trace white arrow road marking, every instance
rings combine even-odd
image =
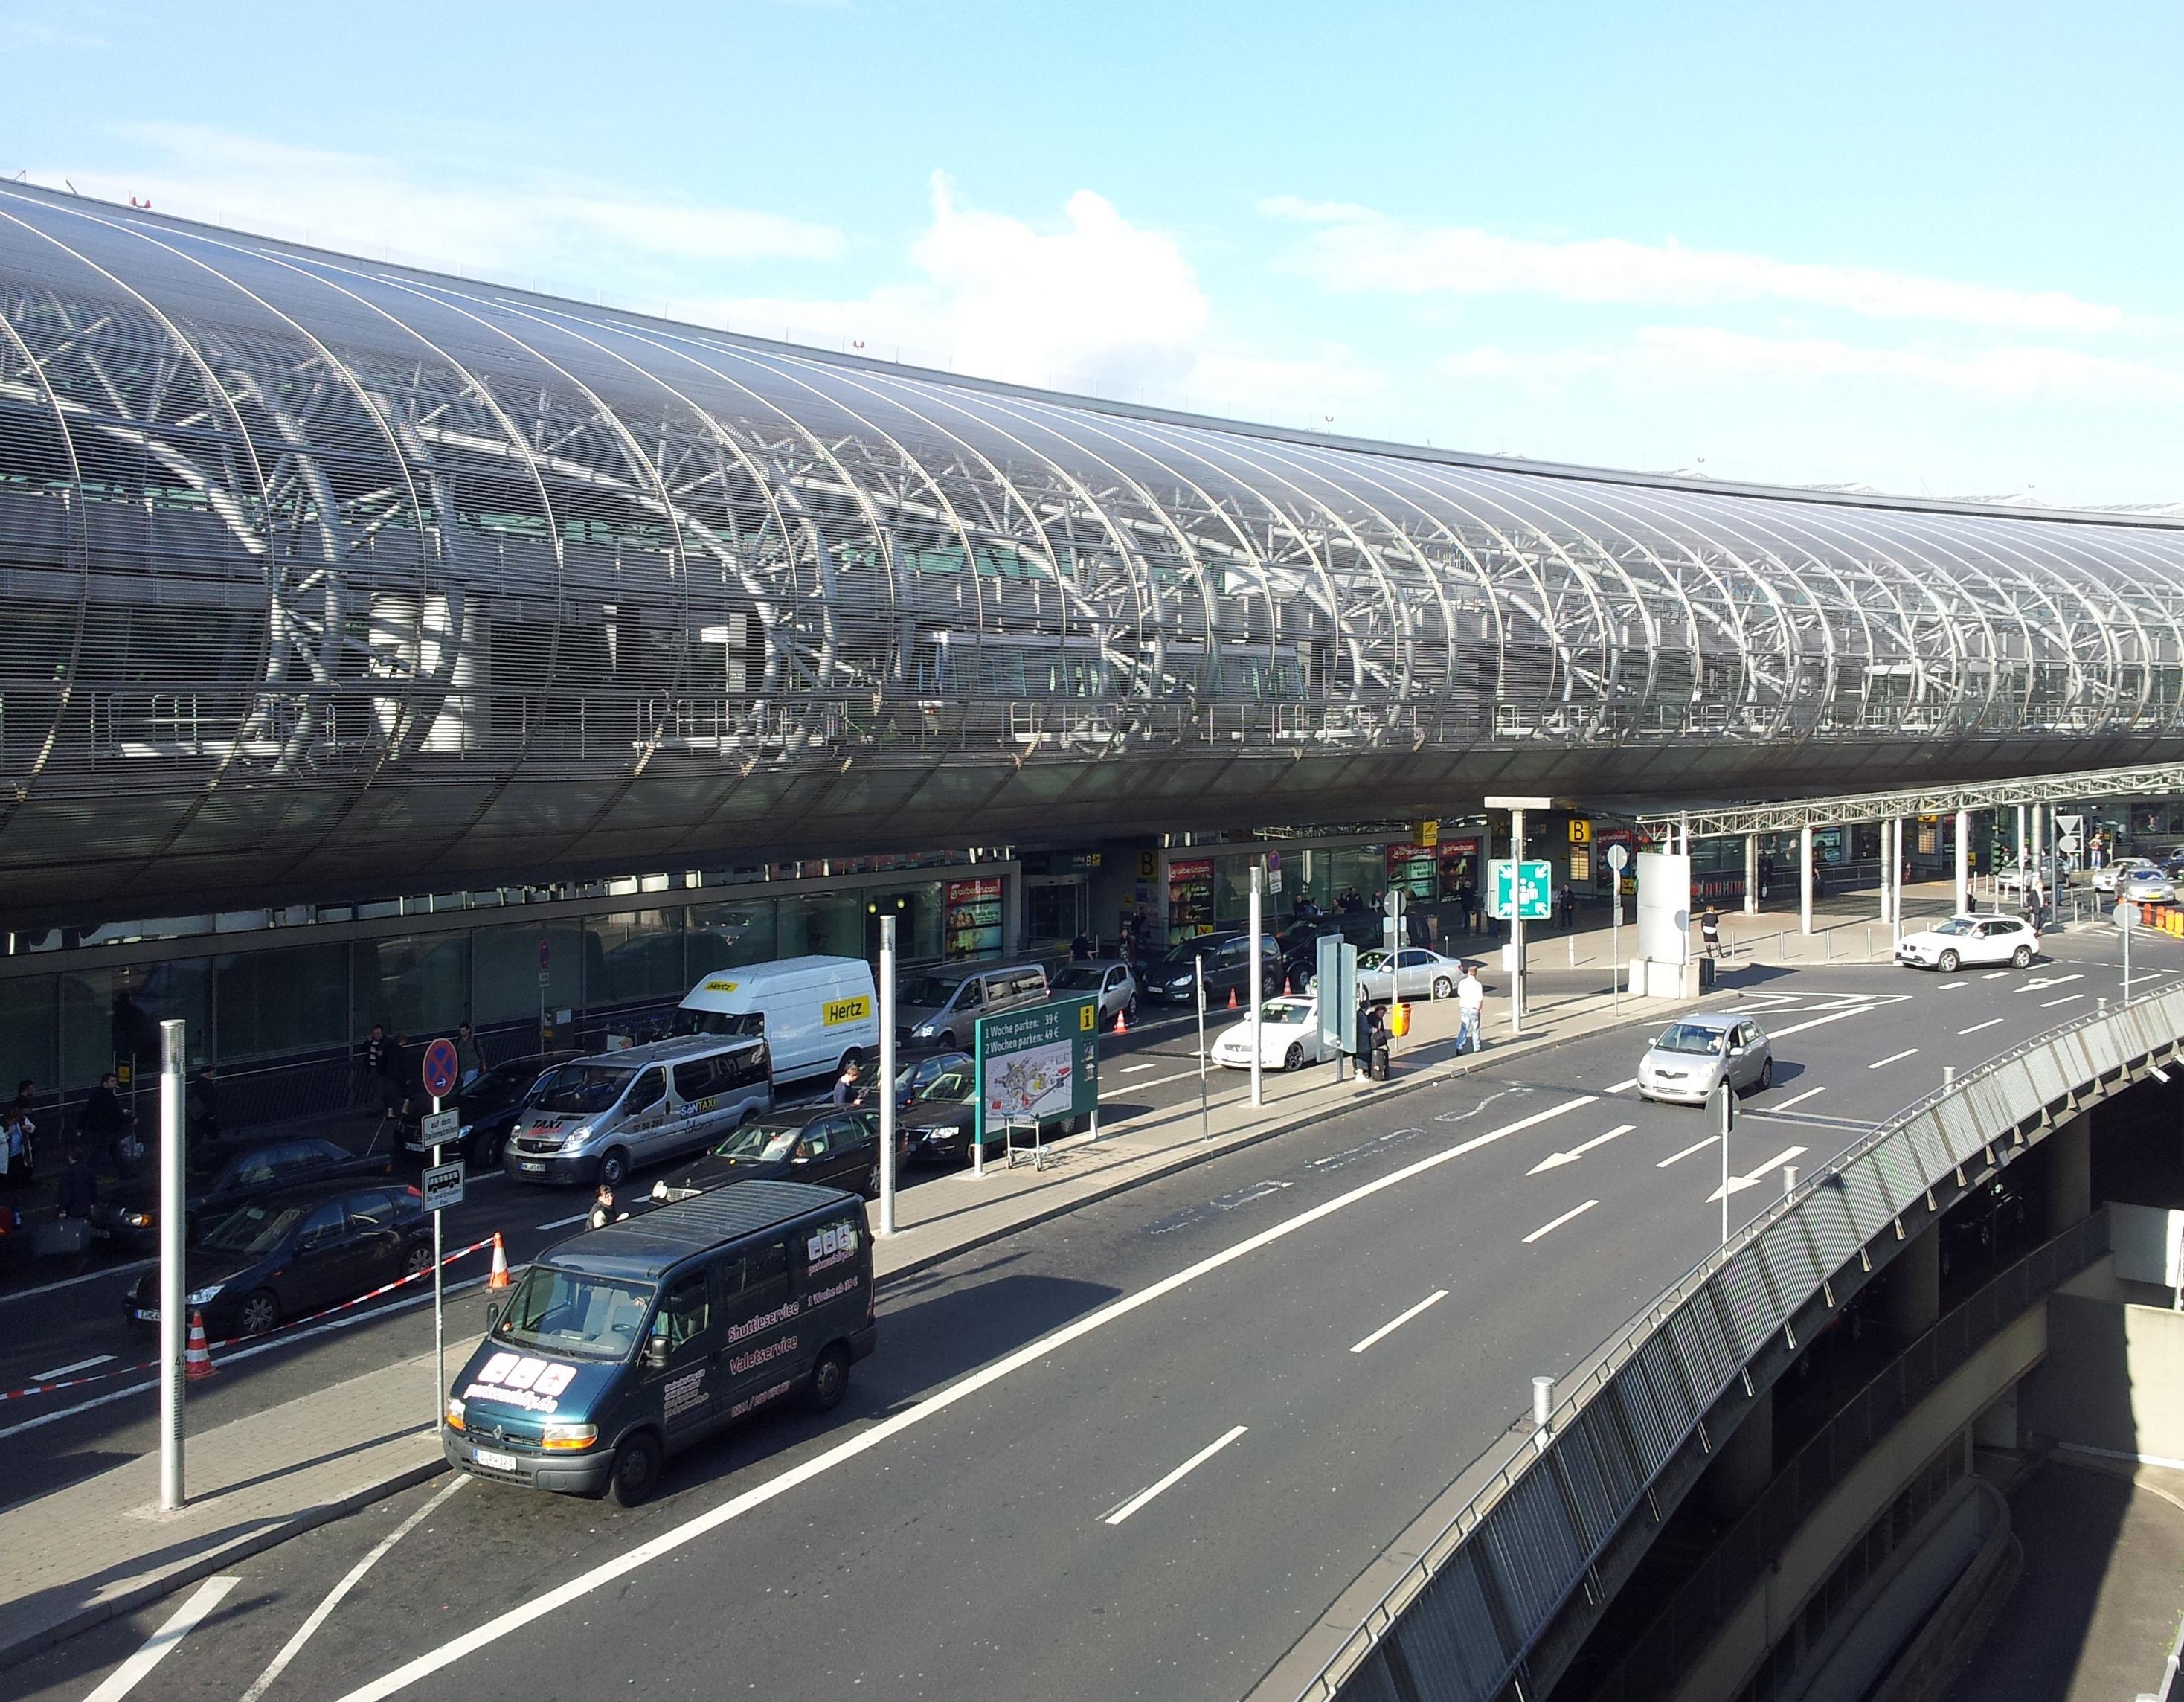
[[[1638,1079],[1634,1077],[1609,1085],[1602,1091],[1607,1093],[1615,1093],[1627,1091],[1638,1085]]]
[[[1715,1144],[1719,1137],[1709,1136],[1657,1163],[1655,1168],[1666,1168],[1683,1158],[1708,1149]]]
[[[2015,991],[2020,993],[2042,991],[2083,979],[2082,972],[2057,976],[2036,976],[2029,979]]]
[[[86,1702],[116,1702],[131,1693],[157,1666],[241,1581],[234,1576],[213,1576],[199,1586],[164,1626],[86,1698]]]
[[[1938,984],[1939,990],[1953,990],[1963,988],[1970,985],[1968,981],[1960,979],[1944,983]]]
[[[1104,1516],[1103,1522],[1112,1526],[1117,1526],[1245,1433],[1248,1426],[1238,1425],[1145,1490],[1129,1498]]]
[[[1636,1125],[1624,1123],[1568,1151],[1554,1152],[1531,1168],[1526,1174],[1533,1175],[1577,1161],[1585,1153],[1633,1130]]]
[[[1981,979],[1989,980],[2005,978],[2010,972],[2007,970],[1999,970],[1983,974]]]
[[[1444,1289],[1437,1291],[1369,1334],[1349,1349],[1354,1354],[1362,1353],[1445,1297],[1449,1292]]]
[[[1808,1149],[1802,1146],[1792,1146],[1765,1161],[1748,1174],[1731,1176],[1725,1191],[1731,1194],[1758,1184],[1778,1172],[1780,1168],[1802,1154]],[[1717,1202],[1724,1197],[1724,1189],[1718,1187],[1707,1197],[1709,1203]]]
[[[1530,1245],[1592,1208],[1599,1203],[1597,1198],[1588,1201],[1546,1224],[1523,1238],[1524,1244]]]

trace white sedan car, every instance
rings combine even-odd
[[[1384,1002],[1395,999],[1443,999],[1453,996],[1464,968],[1463,962],[1424,948],[1406,946],[1392,953],[1382,947],[1359,953],[1357,968],[1357,984],[1373,1001]]]
[[[1284,996],[1267,1001],[1260,1008],[1261,1061],[1262,1069],[1293,1070],[1324,1058],[1319,1035],[1317,996]],[[1213,1043],[1210,1053],[1213,1063],[1228,1068],[1249,1069],[1251,1063],[1251,1024],[1247,1018],[1231,1023]]]
[[[2039,946],[2038,930],[2026,919],[2014,916],[1966,914],[1954,917],[1929,929],[1906,935],[1897,946],[1897,962],[1908,967],[1931,968],[1949,974],[1965,964],[2007,963],[2021,968],[2030,965]]]
[[[2092,884],[2096,890],[2103,893],[2114,893],[2118,889],[2120,879],[2134,868],[2158,869],[2159,866],[2144,857],[2126,857],[2103,865],[2094,872]]]

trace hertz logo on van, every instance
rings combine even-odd
[[[739,983],[734,980],[716,979],[705,983],[705,991],[724,993],[733,992],[738,989]]]
[[[867,996],[859,996],[855,997],[827,1002],[823,1007],[822,1019],[824,1026],[834,1026],[862,1020],[870,1016],[872,1002]]]

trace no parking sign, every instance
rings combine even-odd
[[[452,1091],[458,1078],[459,1065],[456,1050],[452,1041],[444,1037],[433,1041],[425,1052],[421,1067],[422,1081],[428,1093],[436,1099],[443,1097]]]

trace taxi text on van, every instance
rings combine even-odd
[[[576,1236],[551,1249],[522,1273],[448,1392],[443,1429],[443,1453],[455,1469],[514,1485],[571,1493],[608,1493],[623,1505],[642,1500],[655,1487],[662,1459],[755,1411],[799,1396],[822,1411],[842,1399],[852,1363],[872,1351],[877,1334],[870,1243],[862,1201],[838,1191],[775,1181],[755,1181],[699,1195]]]
[[[632,1169],[713,1144],[750,1118],[772,1109],[773,1098],[766,1042],[749,1036],[688,1036],[573,1060],[553,1069],[535,1085],[502,1151],[503,1170],[512,1178],[535,1182],[621,1185]]]

